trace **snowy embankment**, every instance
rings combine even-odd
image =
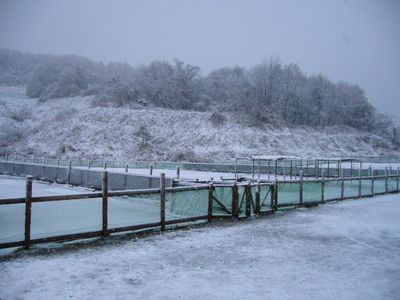
[[[0,299],[43,299],[66,298],[95,299],[308,299],[398,299],[400,272],[400,199],[397,194],[375,198],[328,204],[311,209],[300,209],[266,218],[184,231],[170,232],[137,240],[100,242],[92,247],[73,247],[45,252],[41,256],[32,252],[23,252],[0,263]]]
[[[372,134],[358,131],[350,128],[332,128],[320,129],[302,128],[290,129],[285,127],[273,128],[269,126],[257,127],[250,127],[249,122],[235,114],[223,113],[227,119],[222,125],[214,125],[210,120],[211,112],[182,111],[148,107],[135,109],[125,108],[91,107],[92,97],[82,97],[53,99],[41,104],[35,99],[27,99],[22,88],[4,88],[0,89],[0,133],[3,146],[7,145],[12,153],[27,155],[78,158],[114,158],[148,160],[211,161],[220,161],[234,157],[252,154],[283,154],[307,157],[326,157],[333,156],[399,154],[398,150],[391,142]],[[138,131],[139,127],[146,128],[149,134],[147,143],[142,146],[143,136]]]

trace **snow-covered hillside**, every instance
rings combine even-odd
[[[174,110],[150,107],[123,108],[97,107],[92,105],[92,97],[81,97],[53,99],[43,103],[25,97],[23,88],[1,87],[0,92],[0,147],[7,147],[11,153],[25,155],[82,158],[123,158],[153,160],[220,161],[239,155],[256,154],[284,154],[308,157],[315,156],[386,155],[399,154],[399,150],[389,141],[378,136],[346,127],[321,129],[301,128],[290,129],[283,126],[272,128],[268,126],[262,127],[251,126],[251,120],[240,118],[238,114],[224,114],[226,120],[221,124],[215,124],[210,119],[212,112],[205,112]]]

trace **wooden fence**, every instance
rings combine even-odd
[[[106,237],[111,234],[152,228],[164,231],[168,225],[196,222],[201,220],[210,222],[215,218],[247,218],[253,215],[268,215],[281,208],[318,205],[325,202],[367,197],[389,193],[399,193],[399,172],[395,175],[356,177],[346,178],[342,175],[340,179],[334,178],[325,178],[305,181],[302,176],[297,180],[277,181],[270,183],[250,182],[246,183],[220,184],[216,185],[212,184],[176,187],[166,187],[165,180],[165,174],[161,174],[159,188],[109,191],[108,186],[108,172],[104,170],[102,180],[102,192],[84,193],[78,194],[35,197],[32,196],[32,177],[27,175],[25,197],[20,198],[0,199],[0,205],[25,204],[25,231],[24,240],[0,244],[0,248],[6,248],[23,246],[27,249],[32,245],[42,243],[74,240],[98,237]],[[102,225],[101,230],[85,232],[41,238],[31,239],[31,230],[32,208],[33,203],[73,200],[102,198]],[[150,195],[152,194],[159,195],[160,203],[160,217],[158,222],[128,226],[109,228],[108,223],[108,210],[109,197]],[[207,198],[207,212],[196,216],[184,217],[166,221],[166,192],[178,193],[188,191],[203,191],[208,189]],[[220,193],[222,189],[228,189],[229,200],[221,198]],[[334,196],[327,195],[328,188],[334,192]],[[290,195],[294,200],[286,200]],[[334,186],[329,187],[332,182]],[[312,189],[308,190],[311,185]]]

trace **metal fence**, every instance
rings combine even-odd
[[[29,163],[24,163],[12,161],[0,161],[0,174],[5,174],[21,176],[31,175],[35,179],[52,182],[81,186],[96,189],[101,189],[102,185],[102,171],[98,170],[76,168],[71,165],[64,166],[60,165],[52,165]],[[136,175],[125,173],[109,172],[109,189],[112,190],[135,189],[152,188],[159,188],[160,181],[158,176],[148,176]],[[170,178],[166,179],[166,186],[172,186],[172,179]]]

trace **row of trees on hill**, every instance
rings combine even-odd
[[[363,130],[382,133],[397,142],[398,136],[396,129],[388,118],[377,113],[375,109],[368,101],[361,87],[344,82],[335,83],[321,75],[306,76],[296,64],[283,65],[278,59],[270,58],[248,69],[237,66],[217,69],[205,76],[201,75],[199,67],[176,60],[172,63],[164,61],[154,61],[149,64],[135,68],[125,63],[113,63],[105,64],[96,62],[77,56],[56,56],[24,54],[14,51],[2,49],[0,53],[0,84],[17,85],[26,85],[28,97],[39,98],[45,101],[53,98],[82,95],[96,95],[96,105],[111,106],[124,106],[133,104],[148,105],[173,109],[225,111],[244,113],[254,118],[255,125],[273,122],[278,120],[289,126],[305,125],[314,127],[344,125]]]

